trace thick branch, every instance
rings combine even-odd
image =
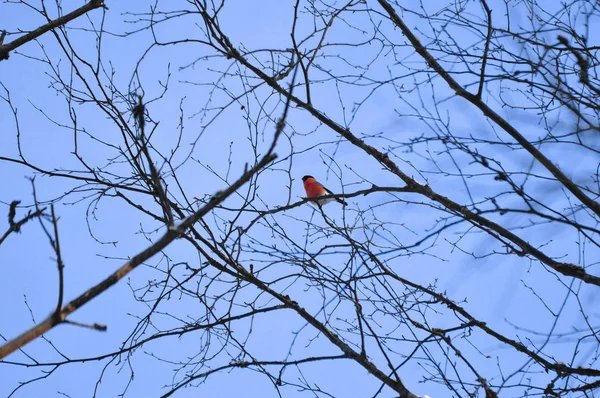
[[[104,280],[67,304],[60,311],[55,312],[43,321],[24,333],[0,347],[0,360],[64,321],[72,313],[115,284],[139,265],[148,260],[165,248],[178,237],[238,189],[260,170],[277,157],[269,151],[254,167],[246,172],[233,184],[226,189],[217,193],[207,204],[186,219],[176,228],[168,229],[166,233],[155,243],[135,256]]]
[[[91,0],[83,6],[75,10],[68,14],[51,21],[24,35],[8,43],[3,45],[0,43],[0,61],[5,60],[9,58],[9,53],[20,46],[37,38],[43,34],[51,30],[66,24],[67,23],[90,11],[104,6],[104,0]]]

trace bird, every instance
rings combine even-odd
[[[302,178],[305,190],[308,198],[316,198],[321,196],[330,195],[334,195],[331,191],[318,182],[314,177],[309,175],[302,176]],[[345,206],[348,204],[342,198],[326,198],[324,199],[319,199],[315,201],[318,206],[322,206],[334,200]]]

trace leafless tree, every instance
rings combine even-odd
[[[50,246],[59,287],[43,285],[46,297],[58,296],[45,320],[20,327],[22,334],[8,336],[1,328],[0,371],[19,375],[9,381],[10,395],[28,391],[43,379],[61,378],[56,370],[101,365],[88,392],[103,396],[101,381],[111,391],[140,395],[133,375],[147,371],[164,386],[153,395],[177,396],[190,388],[205,389],[214,378],[261,387],[259,396],[540,397],[595,397],[600,389],[600,329],[597,306],[600,204],[600,118],[598,65],[600,4],[596,1],[546,2],[497,0],[410,2],[379,0],[250,2],[189,0],[123,4],[93,1],[63,17],[61,4],[19,2],[0,6],[37,13],[46,19],[45,25],[27,32],[6,30],[1,39],[19,37],[0,47],[0,66],[28,63],[50,80],[45,89],[60,97],[60,104],[30,105],[25,116],[15,96],[19,86],[1,71],[3,128],[12,143],[0,152],[0,166],[31,177],[29,200],[3,190],[8,221],[0,238],[0,253],[45,244],[33,235],[35,220]],[[65,238],[64,212],[86,220],[99,262],[122,261],[89,289],[82,288],[70,299],[65,275],[74,261],[92,261],[72,256],[80,242]],[[79,322],[76,311],[104,292],[131,303],[136,322],[124,325]],[[91,341],[100,333],[117,333],[122,343],[97,354],[75,343],[75,356],[44,334],[60,324],[89,327],[73,331]],[[57,156],[29,153],[32,131],[25,131],[23,119],[36,116],[57,133]],[[313,174],[350,205],[320,207],[303,198],[302,175]],[[109,287],[126,281],[132,289],[128,298]],[[137,230],[136,238],[121,244],[121,231]],[[131,376],[124,381],[114,375],[124,371]],[[42,346],[26,345],[42,336]],[[154,363],[139,365],[138,356]]]

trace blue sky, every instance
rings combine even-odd
[[[457,136],[510,139],[454,94],[438,79],[429,87],[423,74],[411,75],[424,64],[410,47],[399,47],[398,54],[382,51],[376,40],[370,45],[328,47],[320,66],[353,80],[361,70],[351,64],[370,65],[356,85],[336,83],[313,68],[311,96],[315,107],[389,155],[405,172],[455,201],[467,204],[507,190],[493,175],[458,177],[456,163],[465,174],[482,172],[466,155],[453,152],[453,159],[439,142],[416,144],[412,152],[396,144],[446,128]],[[189,43],[152,48],[137,68],[145,99],[151,119],[160,121],[151,141],[165,155],[179,146],[180,119],[184,124],[180,146],[173,156],[181,186],[188,198],[202,198],[225,187],[223,175],[234,181],[254,158],[253,145],[264,154],[283,106],[266,86],[220,113],[216,109],[231,101],[228,95],[239,95],[250,80],[240,79],[230,61],[211,57],[214,53],[204,45]],[[544,333],[553,325],[549,312],[559,310],[567,293],[561,281],[524,257],[487,254],[504,250],[496,240],[482,233],[464,234],[468,226],[460,225],[442,236],[423,254],[403,254],[388,263],[403,277],[419,284],[435,286],[491,326],[513,337],[521,335],[510,323]],[[362,152],[300,110],[292,108],[284,135],[277,145],[278,162],[260,175],[255,205],[264,210],[303,198],[301,176],[311,173],[335,192],[352,192],[372,186],[401,186],[399,180]],[[149,236],[156,240],[165,229],[115,196],[92,201],[85,191],[73,193],[56,203],[65,268],[65,296],[68,301],[95,284],[149,244],[142,231],[159,230]],[[29,161],[46,170],[82,169],[75,157],[72,128],[68,105],[66,99],[50,87],[52,71],[36,58],[49,54],[66,77],[70,68],[51,33],[26,45],[0,65],[0,77],[18,111],[22,150]],[[118,350],[149,307],[131,294],[164,277],[164,270],[182,261],[195,268],[203,261],[188,243],[176,241],[165,251],[168,258],[160,254],[71,316],[73,321],[108,325],[106,334],[63,324],[25,347],[25,352],[46,363],[62,359],[45,338],[69,358],[87,358]],[[195,333],[149,344],[124,363],[89,362],[62,366],[49,377],[21,388],[14,396],[114,396],[126,389],[129,396],[155,396],[169,391],[163,386],[182,377],[155,356],[178,362],[194,354],[205,336]],[[0,290],[0,334],[9,339],[48,315],[57,303],[57,274],[53,251],[35,221],[0,245],[1,268],[8,287]],[[347,209],[328,204],[327,213],[339,226],[374,225],[379,219],[389,222],[369,243],[386,245],[385,239],[396,239],[400,246],[418,241],[444,215],[413,194],[399,194],[400,202],[383,193],[352,198]],[[222,29],[239,49],[291,48],[289,32],[294,1],[228,2],[220,17]],[[155,2],[120,2],[107,0],[105,28],[115,34],[102,36],[104,66],[114,68],[114,84],[124,93],[141,92],[132,75],[137,62],[153,40],[148,30],[122,38],[119,34],[141,27],[128,12],[147,12]],[[254,227],[243,242],[276,247],[275,252],[293,252],[282,233],[314,253],[326,244],[341,243],[340,237],[318,232],[315,226],[327,227],[317,212],[308,204],[267,219],[281,227],[273,234],[265,224]],[[539,226],[520,229],[529,222],[518,214],[489,216],[555,256],[581,265],[593,260],[598,250],[567,228]],[[294,380],[305,377],[336,396],[373,396],[381,384],[351,361],[331,361],[288,371]],[[77,113],[78,126],[90,134],[78,135],[78,152],[92,167],[102,167],[119,153],[89,136],[113,145],[121,145],[119,128],[92,104],[71,104]],[[271,359],[284,359],[296,333],[306,323],[289,310],[256,316],[248,346]],[[252,371],[239,369],[215,374],[198,387],[180,390],[175,396],[277,396],[269,379]],[[0,230],[5,229],[9,203],[16,199],[31,207],[31,169],[2,161],[0,175],[5,189],[0,191]],[[466,344],[460,348],[488,375],[498,377],[496,358],[509,373],[525,360],[478,331],[472,341],[491,358],[486,358]],[[150,329],[173,327],[173,317],[196,320],[205,310],[195,297],[174,295],[162,303]],[[570,176],[592,176],[594,154],[546,145],[543,151]],[[360,42],[374,32],[363,13],[355,13],[333,27],[327,43]],[[327,292],[324,300],[319,289],[285,280],[275,285],[315,315],[335,293]],[[157,27],[156,34],[161,42],[201,37],[198,15],[180,17]],[[19,4],[0,3],[0,26],[10,32],[35,27],[44,21]],[[94,33],[74,29],[101,23],[101,11],[69,24],[73,44],[84,58],[95,62]],[[532,158],[522,151],[482,145],[472,145],[510,171],[528,170]],[[531,139],[545,135],[545,129],[524,111],[501,109],[498,98],[488,94],[485,100]],[[401,369],[400,374],[411,391],[435,397],[449,396],[444,386],[419,382],[425,371],[417,359]],[[307,327],[298,336],[291,354],[298,357],[340,352]],[[14,120],[10,107],[0,102],[0,156],[18,156]],[[0,364],[0,396],[6,396],[22,381],[40,376],[40,369]],[[567,212],[570,198],[553,183],[540,179],[532,182],[529,191],[554,208]],[[34,183],[41,202],[53,199],[78,186],[73,181],[37,176]],[[565,331],[584,326],[575,300],[569,298],[556,330]],[[582,304],[597,321],[595,290],[575,283]],[[320,257],[329,270],[340,271],[348,255],[331,250]],[[265,269],[265,277],[287,277],[301,266],[282,262]],[[324,311],[337,320],[352,316],[352,305],[335,302]],[[571,116],[556,112],[547,114],[559,132],[574,128]],[[430,313],[427,318],[439,328],[455,325],[457,320],[448,314]],[[570,362],[573,347],[567,343],[548,349],[559,361]],[[388,85],[374,90],[368,79],[389,79],[391,75],[402,93]],[[404,44],[397,29],[383,23],[380,33]],[[241,262],[270,261],[270,255],[246,252]],[[211,92],[222,71],[229,67],[233,75],[218,83],[228,89]],[[526,104],[508,86],[503,91],[504,100]],[[126,175],[132,172],[127,164],[112,164],[107,170]],[[368,227],[352,229],[351,235],[360,240],[373,231]],[[475,42],[468,32],[450,32],[465,44]],[[426,31],[427,25],[407,12],[406,21]],[[438,100],[439,121],[416,116],[432,112]],[[383,330],[394,330],[393,320],[377,316]],[[239,322],[235,333],[245,337],[251,324]],[[157,211],[155,203],[134,194],[130,197]],[[6,360],[26,363],[26,355],[17,352]],[[304,18],[298,32],[308,32],[313,21]],[[234,207],[241,199],[234,194],[223,206]],[[292,387],[287,387],[284,396],[305,396]],[[174,275],[181,278],[190,272],[176,265]],[[522,206],[516,198],[509,197],[502,205]],[[81,2],[64,1],[65,11],[79,6]],[[531,170],[543,176],[548,174],[536,163]],[[236,222],[245,226],[253,217],[245,215]],[[222,209],[216,214],[226,220],[233,215]],[[263,296],[256,301],[263,305],[276,303]],[[227,300],[217,301],[218,312],[227,307]],[[410,352],[412,345],[398,345],[401,353]],[[218,284],[208,290],[215,294],[227,284]],[[217,228],[222,222],[212,217],[207,223]],[[353,23],[364,27],[364,34],[349,26]],[[171,178],[172,194],[182,200]],[[161,7],[186,7],[182,4],[164,3]],[[221,343],[215,339],[210,349],[217,351]],[[514,21],[527,19],[514,10]],[[584,360],[576,359],[573,366],[587,366]],[[242,291],[251,299],[256,293],[250,289]],[[259,52],[256,57],[268,63],[268,57]],[[22,216],[30,207],[21,207],[18,214]],[[125,103],[118,106],[129,117]],[[445,168],[438,170],[431,157]],[[167,78],[170,88],[162,95]],[[294,180],[289,187],[288,169]],[[307,229],[308,219],[316,224]],[[215,108],[198,114],[201,108]]]

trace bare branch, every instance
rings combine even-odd
[[[105,7],[104,0],[91,0],[83,6],[63,16],[51,21],[24,35],[8,43],[3,44],[3,40],[0,40],[0,61],[8,59],[10,52],[27,43],[34,40],[45,33],[51,30],[64,25],[73,20],[85,14],[90,11],[98,8]],[[3,31],[1,38],[4,39],[6,32]]]

